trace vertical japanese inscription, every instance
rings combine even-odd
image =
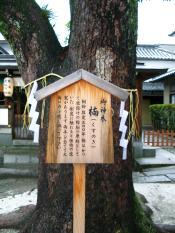
[[[102,98],[100,102],[101,106],[100,110],[101,114],[101,120],[102,122],[106,122],[105,114],[107,109],[106,110],[106,106],[107,100],[103,98]]]
[[[76,118],[75,116],[76,126],[76,132],[75,130],[76,134],[75,138],[75,142],[76,152],[75,150],[76,156],[80,156],[80,150],[79,152],[80,144],[80,112],[81,108],[80,103],[80,98],[78,95],[76,98],[76,107],[75,105],[76,110],[75,114]]]
[[[82,156],[86,156],[86,137],[87,133],[86,131],[87,127],[86,125],[87,103],[86,99],[80,98],[80,96],[75,96],[72,95],[68,96],[58,96],[57,122],[57,148],[61,154],[65,157]]]
[[[99,107],[95,106],[90,106],[89,111],[90,121],[91,133],[91,137],[90,142],[91,140],[91,146],[92,148],[96,148],[97,144],[97,133],[99,122],[100,120],[102,123],[102,124],[106,122],[106,117],[105,115],[107,110],[106,107],[107,100],[103,98],[102,98],[98,104]]]
[[[113,151],[112,146],[112,126],[110,106],[110,96],[102,91],[82,81],[81,82],[71,86],[58,92],[57,95],[53,96],[53,100],[50,113],[53,119],[49,125],[50,129],[49,132],[50,144],[48,144],[48,148],[47,161],[55,161],[59,163],[99,163],[104,161],[108,163],[112,162],[112,155]],[[52,150],[52,142],[55,146],[56,150]],[[56,110],[56,114],[55,117],[53,116],[54,110]],[[53,127],[55,122],[57,127]],[[56,136],[56,140],[52,139]],[[56,153],[56,158],[54,157]]]
[[[63,116],[64,116],[63,119],[63,152],[64,150],[63,155],[66,156],[67,156],[68,150],[67,151],[68,139],[68,101],[69,97],[68,96],[64,96],[64,102],[63,107],[64,105]]]
[[[57,149],[60,149],[61,147],[61,127],[62,129],[61,120],[61,114],[62,110],[61,105],[61,96],[58,96],[58,102],[57,117],[57,140],[58,144],[57,145]]]
[[[90,105],[85,98],[81,98],[80,96],[66,95],[62,96],[58,96],[57,122],[57,148],[61,153],[65,157],[81,157],[81,156],[85,157],[87,153],[87,143],[92,149],[97,148],[98,136],[98,132],[99,122],[105,125],[106,119],[106,114],[107,108],[106,110],[107,99],[102,98],[97,102],[97,106],[95,105]],[[88,121],[88,126],[87,124]]]
[[[82,106],[81,118],[82,122],[81,127],[82,125],[82,136],[81,134],[82,138],[81,136],[82,144],[82,156],[85,156],[86,154],[86,126],[87,128],[86,123],[86,112],[87,104],[85,99],[82,99],[81,108]]]
[[[74,144],[73,136],[74,128],[74,99],[71,95],[69,98],[69,125],[68,123],[69,127],[69,133],[70,131],[69,138],[69,156],[73,156]]]
[[[96,137],[97,124],[97,120],[99,115],[99,111],[96,106],[91,106],[89,110],[90,119],[91,127],[91,141],[90,139],[91,143],[91,147],[94,148],[96,147],[96,139],[97,135]]]

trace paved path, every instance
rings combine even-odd
[[[145,204],[151,208],[153,212],[152,219],[156,224],[163,224],[174,225],[175,223],[175,166],[169,166],[171,167],[152,168],[148,169],[144,169],[142,173],[137,172],[133,172],[133,178],[135,191],[144,195],[147,201],[149,202]]]
[[[160,224],[164,224],[175,225],[175,148],[168,149],[156,148],[156,154],[155,158],[141,158],[137,159],[137,161],[143,169],[142,172],[133,172],[133,178],[135,191],[140,193],[144,195],[148,202],[149,203],[145,203],[153,210],[152,218],[155,223]],[[151,168],[144,169],[144,167],[148,167],[149,165]]]
[[[144,169],[143,172],[133,172],[133,179],[134,183],[157,183],[155,182],[162,183],[170,183],[175,184],[175,166],[165,166],[167,167],[152,168]]]
[[[141,158],[137,158],[136,161],[142,166],[144,166],[155,165],[153,166],[160,165],[158,166],[163,165],[175,165],[175,150],[174,148],[170,149],[166,149],[158,148],[156,150],[156,155],[155,157]]]

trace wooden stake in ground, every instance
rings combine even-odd
[[[84,164],[74,164],[73,177],[73,233],[85,233],[85,188],[86,170],[86,165]]]

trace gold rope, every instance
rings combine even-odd
[[[57,74],[53,73],[48,73],[50,74],[47,74],[37,79],[32,81],[24,86],[24,88],[25,88],[30,85],[34,83],[36,81],[37,82],[46,78],[50,76],[55,76],[60,78],[61,80],[63,77]]]
[[[31,90],[32,84],[35,82],[41,81],[42,82],[42,86],[45,87],[47,84],[46,78],[50,76],[55,76],[61,79],[63,78],[63,77],[57,74],[53,73],[48,73],[50,74],[47,74],[37,79],[32,81],[24,86],[26,97],[27,98],[26,103],[24,110],[23,117],[23,127],[28,127],[30,124],[29,112],[30,108],[29,107],[28,100]],[[44,115],[45,105],[45,98],[42,103],[41,118],[41,128],[43,128]]]
[[[23,128],[27,128],[30,124],[29,112],[29,108],[28,101],[31,90],[31,85],[29,85],[26,89],[25,87],[26,102],[26,103],[23,114]]]
[[[133,135],[137,138],[139,138],[139,134],[138,121],[138,113],[139,99],[138,90],[136,89],[128,89],[126,90],[130,92],[129,96],[130,106],[129,113],[130,117],[129,122],[130,122],[129,126],[128,141],[130,140],[132,135]],[[135,96],[135,105],[134,102],[134,94]],[[134,110],[134,105],[136,106],[135,109],[135,113]]]

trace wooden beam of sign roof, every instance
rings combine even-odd
[[[115,96],[124,101],[125,100],[128,98],[129,93],[125,90],[102,79],[93,74],[86,71],[82,69],[81,69],[69,75],[64,77],[64,78],[53,83],[41,89],[35,93],[35,97],[37,101],[39,101],[66,87],[79,81],[80,80],[84,80],[93,85],[109,93],[110,94]]]

